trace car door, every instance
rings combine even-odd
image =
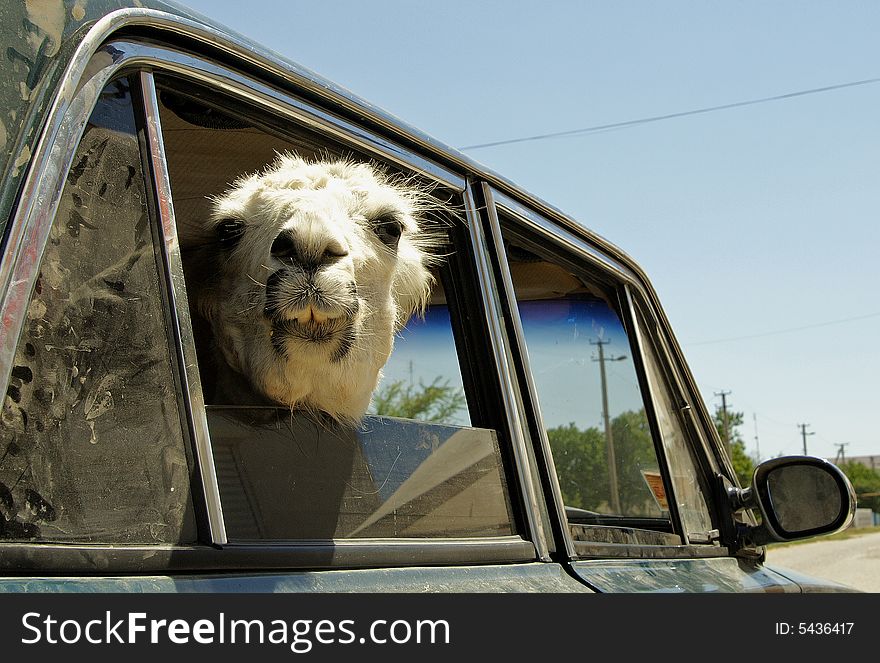
[[[63,85],[77,91],[49,122],[57,131],[44,137],[30,173],[3,264],[21,287],[5,295],[3,306],[19,341],[4,358],[4,375],[9,375],[0,462],[3,503],[0,566],[8,571],[0,590],[183,591],[589,591],[552,558],[548,522],[514,404],[515,394],[497,360],[510,352],[492,322],[498,294],[483,287],[487,259],[473,226],[479,218],[465,177],[333,112],[232,66],[152,41],[110,40]],[[188,252],[210,239],[204,221],[209,197],[286,149],[310,158],[342,157],[377,164],[432,189],[438,202],[431,223],[448,249],[434,271],[437,282],[426,315],[403,329],[371,413],[357,431],[334,428],[286,409],[213,400],[200,324],[187,303],[200,275],[187,270]],[[215,33],[186,21],[175,28],[225,48]],[[410,408],[424,394],[435,395],[428,408]]]

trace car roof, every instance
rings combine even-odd
[[[0,112],[0,172],[4,174],[0,191],[0,232],[8,220],[37,140],[49,114],[59,84],[67,72],[92,53],[84,53],[90,43],[93,49],[110,34],[146,35],[159,33],[164,41],[214,51],[216,56],[236,60],[236,65],[248,67],[264,76],[268,74],[296,89],[300,95],[304,89],[315,101],[330,105],[341,114],[412,147],[447,166],[478,175],[505,193],[528,203],[579,233],[586,233],[612,255],[634,271],[641,272],[624,252],[544,201],[527,193],[501,175],[342,87],[225,26],[180,4],[155,0],[93,0],[71,6],[56,3],[4,3],[0,10],[0,44],[8,55],[6,64],[0,72]],[[231,48],[219,50],[218,43]]]

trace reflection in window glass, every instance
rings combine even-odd
[[[50,233],[16,355],[12,379],[5,401],[0,436],[0,539],[76,542],[169,543],[196,539],[189,495],[189,476],[163,308],[161,269],[146,201],[145,184],[128,81],[122,78],[105,88],[77,149]]]
[[[228,536],[234,540],[277,539],[398,538],[503,536],[513,534],[512,518],[496,435],[493,431],[414,422],[368,416],[359,431],[275,407],[208,407],[208,419]]]
[[[665,519],[669,510],[626,331],[606,291],[559,265],[543,259],[516,245],[508,246],[508,259],[536,388],[564,501],[572,521],[603,523],[598,514]]]
[[[451,425],[470,425],[448,308],[442,304],[432,304],[422,318],[413,316],[395,340],[394,352],[383,370],[383,378],[374,396],[371,411],[376,414]]]

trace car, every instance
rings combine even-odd
[[[0,126],[0,219],[4,233],[0,281],[0,377],[6,384],[0,444],[0,592],[231,592],[832,592],[849,588],[765,565],[765,545],[840,531],[852,522],[856,498],[848,479],[831,463],[806,456],[777,458],[758,465],[751,486],[741,486],[652,285],[635,260],[588,228],[494,172],[339,87],[186,9],[152,1],[71,4],[7,3],[1,11],[4,53]],[[207,274],[192,267],[192,253],[212,239],[205,225],[214,199],[240,176],[263,169],[278,153],[367,163],[416,184],[437,202],[425,219],[439,243],[428,307],[401,330],[367,415],[357,426],[277,404],[237,402],[214,393],[210,330],[189,301]]]

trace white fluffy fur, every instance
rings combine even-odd
[[[235,245],[210,249],[211,259],[198,270],[214,270],[196,290],[196,303],[202,315],[211,323],[216,345],[229,369],[226,379],[245,380],[261,394],[280,404],[325,412],[337,420],[353,422],[364,416],[384,365],[392,351],[394,335],[413,313],[424,310],[433,280],[429,271],[431,240],[419,225],[418,215],[433,202],[425,192],[399,178],[390,178],[369,164],[346,161],[309,161],[285,153],[263,172],[238,179],[228,191],[214,200],[212,226],[217,228],[230,219],[244,223]],[[311,273],[294,259],[279,258],[272,253],[273,243],[282,232],[293,239],[297,253],[312,260]],[[403,228],[397,246],[382,241],[376,230],[377,219],[394,218]]]

